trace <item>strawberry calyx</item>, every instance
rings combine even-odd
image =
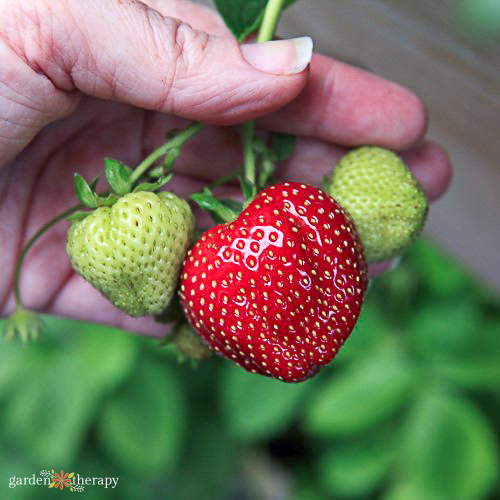
[[[19,337],[24,344],[31,340],[37,340],[42,334],[45,328],[44,323],[36,312],[30,310],[17,303],[15,312],[8,318],[4,327],[4,338],[9,341]]]

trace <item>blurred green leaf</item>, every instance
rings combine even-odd
[[[421,283],[437,296],[448,298],[451,296],[464,293],[471,285],[470,278],[459,265],[441,251],[434,245],[430,244],[424,240],[418,240],[410,249],[411,260],[418,271]]]
[[[404,464],[407,477],[417,484],[417,489],[429,493],[424,498],[455,499],[463,500],[484,498],[491,490],[498,477],[499,461],[495,435],[488,421],[473,403],[465,398],[460,398],[440,390],[431,389],[425,392],[417,402],[407,423],[407,432]]]
[[[420,353],[432,358],[442,359],[465,355],[474,345],[480,333],[482,317],[476,304],[471,296],[465,296],[453,301],[432,301],[421,306],[412,317],[409,325],[413,343]]]
[[[385,492],[381,499],[385,500],[446,500],[424,489],[423,489],[421,485],[410,479],[402,482],[397,483]]]
[[[435,369],[443,374],[455,383],[459,384],[472,389],[481,389],[481,388],[494,390],[500,388],[500,324],[497,322],[479,324],[474,331],[470,333],[473,338],[473,345],[465,352],[460,356],[454,356],[447,359],[442,359],[435,363]]]
[[[23,346],[16,342],[9,342],[0,337],[0,398],[5,398],[10,392],[14,390],[22,383],[26,376],[27,369],[30,370],[37,368],[34,366],[40,358],[33,354],[34,350],[31,345]]]
[[[184,452],[177,465],[176,469],[169,482],[169,488],[165,497],[181,500],[201,499],[206,500],[219,500],[223,498],[228,498],[228,491],[237,466],[237,456],[236,443],[228,435],[222,422],[205,412],[191,415],[193,419]]]
[[[34,460],[42,462],[72,464],[80,451],[86,432],[104,394],[128,373],[135,359],[131,337],[118,332],[94,326],[95,333],[75,336],[74,330],[79,323],[49,319],[48,323],[52,333],[58,332],[62,335],[59,343],[51,346],[50,340],[25,347],[18,346],[24,353],[21,366],[29,375],[18,376],[21,382],[5,406],[5,430],[11,440],[15,440]],[[66,327],[70,335],[64,335]]]
[[[105,406],[98,422],[98,436],[101,447],[116,463],[130,471],[146,476],[152,476],[167,472],[176,463],[184,435],[185,405],[179,381],[171,369],[156,362],[150,361],[141,364],[126,385],[110,398]]]
[[[386,347],[366,358],[358,360],[350,365],[344,372],[332,377],[314,393],[308,405],[305,421],[305,428],[315,434],[327,436],[346,436],[361,432],[379,423],[394,414],[407,400],[410,395],[415,375],[413,367],[403,354],[394,347]]]
[[[222,373],[220,392],[220,403],[224,420],[233,436],[244,440],[264,438],[284,429],[294,417],[298,406],[315,381],[308,381],[297,384],[287,384],[277,380],[247,372],[240,367],[232,364],[227,364]]]
[[[332,495],[358,499],[370,495],[380,484],[388,472],[394,460],[395,454],[393,436],[378,433],[373,436],[363,437],[355,441],[332,445],[321,457],[318,466],[320,482],[324,489]]]
[[[353,331],[336,357],[333,363],[335,364],[350,360],[362,356],[368,356],[382,343],[389,333],[389,326],[381,310],[376,303],[368,297],[362,309],[361,314],[357,322]]]
[[[132,371],[137,359],[138,349],[138,339],[132,335],[115,328],[89,323],[80,323],[79,327],[82,337],[77,349],[72,352],[73,357],[88,385],[95,385],[95,390],[102,391],[112,390],[124,381]]]

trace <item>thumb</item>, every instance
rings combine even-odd
[[[113,99],[142,107],[214,124],[230,124],[254,118],[279,108],[294,98],[305,85],[307,77],[305,70],[312,56],[312,41],[309,37],[241,46],[232,37],[218,37],[194,29],[187,24],[165,16],[138,1],[101,0],[97,1],[59,0],[62,6],[60,11],[52,6],[39,13],[46,26],[52,26],[49,35],[52,39],[43,41],[50,50],[43,61],[36,61],[56,86],[65,90],[77,89],[86,94],[105,99]]]

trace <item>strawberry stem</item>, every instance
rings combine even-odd
[[[250,121],[243,124],[243,141],[244,163],[244,176],[246,180],[255,186],[256,182],[256,172],[254,147],[255,127],[255,121]],[[284,0],[269,0],[267,3],[257,37],[257,43],[261,43],[266,42],[272,39],[284,5]]]
[[[182,145],[195,135],[204,125],[200,123],[193,123],[176,134],[168,141],[148,155],[134,170],[129,179],[131,187],[158,159],[167,154],[172,150],[179,150]]]
[[[243,143],[244,165],[244,169],[245,177],[251,184],[255,185],[256,178],[255,169],[255,158],[253,145],[255,132],[255,121],[248,121],[243,126]]]
[[[24,259],[27,253],[36,241],[48,230],[57,223],[83,207],[81,203],[68,209],[52,219],[39,229],[27,243],[23,248],[17,260],[14,278],[14,287],[16,307],[22,306],[19,283],[21,270]]]
[[[269,0],[266,7],[257,38],[257,42],[260,43],[268,41],[272,39],[282,11],[284,3],[284,0]]]

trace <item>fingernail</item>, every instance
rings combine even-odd
[[[261,71],[278,75],[296,74],[302,72],[308,65],[312,59],[313,43],[311,37],[306,36],[297,38],[285,40],[278,40],[261,43],[247,44],[241,45],[241,50],[244,57],[249,64]]]

